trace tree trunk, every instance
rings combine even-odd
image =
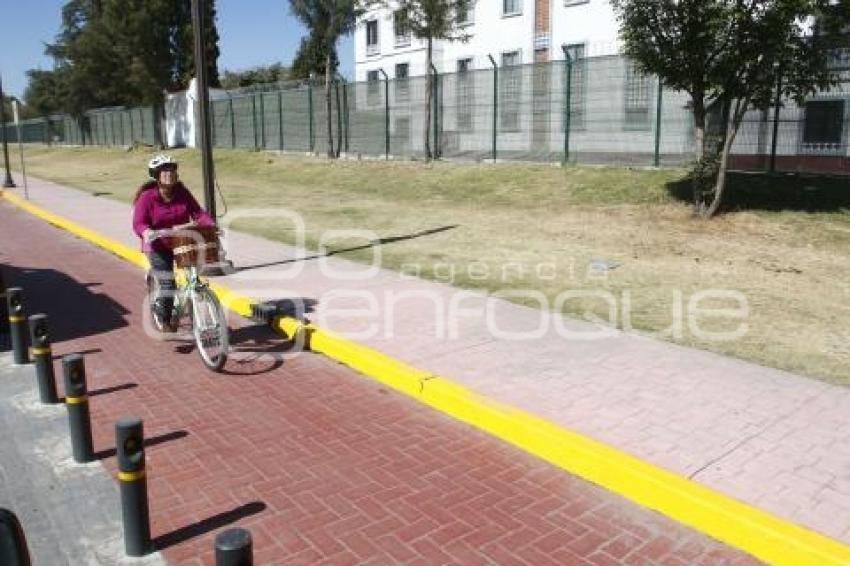
[[[713,198],[711,203],[704,212],[703,216],[709,218],[715,215],[720,207],[726,183],[726,174],[728,166],[728,160],[731,147],[739,130],[744,115],[749,104],[749,99],[742,101],[736,99],[732,120],[730,125],[727,110],[723,113],[725,121],[725,138],[721,152],[721,158],[713,193]]]
[[[326,56],[325,73],[325,90],[327,121],[327,131],[328,141],[327,152],[328,158],[332,159],[335,157],[333,137],[332,118],[331,80],[332,80],[331,72],[332,64],[331,52],[328,46],[328,52]]]
[[[698,95],[692,95],[693,113],[695,138],[694,143],[695,170],[692,179],[692,186],[693,206],[694,214],[701,215],[703,211],[702,187],[703,179],[703,173],[702,169],[703,165],[705,138],[705,125],[706,113],[702,93]]]
[[[432,60],[432,38],[429,37],[427,43],[426,72],[426,91],[424,141],[424,147],[426,159],[430,160],[432,156],[430,141],[431,108],[432,100],[432,85],[433,77],[431,72]]]

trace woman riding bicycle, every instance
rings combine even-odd
[[[133,230],[142,239],[142,250],[147,256],[154,276],[163,292],[156,299],[154,309],[163,322],[164,329],[174,330],[171,318],[174,296],[175,284],[173,267],[174,257],[172,251],[160,237],[162,231],[177,230],[198,226],[215,226],[214,221],[206,211],[202,209],[185,185],[178,180],[178,162],[172,157],[165,154],[158,154],[148,162],[148,173],[153,180],[139,187],[134,199]]]

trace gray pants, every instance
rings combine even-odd
[[[169,323],[171,318],[174,301],[174,292],[176,289],[173,264],[174,259],[173,254],[169,251],[148,251],[147,255],[151,268],[151,274],[157,280],[160,291],[154,302],[154,308],[158,315],[165,323]]]

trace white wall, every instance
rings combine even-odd
[[[535,42],[534,23],[535,0],[522,0],[522,10],[519,15],[502,16],[502,0],[477,0],[474,10],[473,23],[461,29],[470,36],[467,42],[435,42],[434,63],[439,72],[455,72],[458,59],[473,57],[473,68],[490,68],[488,53],[500,64],[501,52],[520,50],[522,63],[533,63]],[[567,4],[575,0],[550,0],[550,60],[562,60],[561,44],[586,43],[585,56],[613,54],[618,50],[618,25],[609,0],[589,0],[580,4]],[[396,63],[410,63],[410,76],[425,74],[426,50],[425,42],[413,38],[408,46],[396,47],[392,14],[395,4],[391,3],[388,8],[373,9],[360,19],[355,31],[355,81],[366,81],[367,71],[382,67],[392,79]],[[367,55],[365,21],[377,19],[379,30],[379,53]]]

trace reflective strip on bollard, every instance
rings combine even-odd
[[[117,476],[120,481],[136,481],[145,477],[145,470],[137,470],[139,471],[129,472],[119,471]]]

